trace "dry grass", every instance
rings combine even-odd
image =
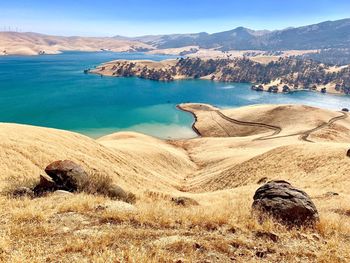
[[[350,160],[345,154],[348,146],[350,125],[348,120],[342,120],[324,130],[319,131],[310,137],[315,143],[300,142],[297,136],[263,141],[253,141],[257,137],[265,134],[251,135],[251,128],[244,137],[206,138],[169,142],[134,133],[120,133],[104,137],[96,141],[74,133],[20,125],[0,124],[0,169],[0,186],[2,191],[18,185],[29,185],[38,179],[45,166],[55,160],[70,159],[81,165],[91,176],[91,181],[84,188],[84,192],[71,195],[50,194],[44,197],[32,199],[27,198],[15,199],[0,195],[0,261],[9,262],[233,262],[350,262],[350,186],[348,177]],[[251,214],[252,197],[258,186],[257,181],[264,176],[268,179],[285,179],[308,193],[314,201],[319,211],[320,221],[315,229],[288,229],[269,219],[260,224]],[[257,118],[282,127],[282,134],[308,129],[338,114],[333,112],[302,107],[277,107],[272,105],[253,108],[242,110],[224,111],[231,117],[242,119]],[[97,193],[105,192],[114,183],[126,190],[134,192],[138,198],[134,206],[110,199]],[[180,196],[188,197],[198,201],[198,206],[176,206],[170,199]],[[207,130],[214,125],[212,119],[208,118],[198,126]],[[326,195],[331,190],[339,195]],[[245,129],[239,129],[241,136]]]
[[[31,189],[32,189],[38,184],[39,180],[39,177],[38,179],[32,178],[17,178],[16,176],[13,176],[6,178],[5,186],[2,190],[0,194],[6,196],[11,197],[17,188],[24,187]]]
[[[152,48],[151,46],[137,41],[122,40],[111,38],[107,38],[99,37],[101,38],[87,37],[77,37],[69,38],[71,37],[51,36],[32,33],[2,32],[0,32],[0,42],[1,56],[4,49],[8,55],[38,55],[40,51],[45,51],[46,54],[56,54],[66,50],[93,51],[99,51],[102,49],[110,49],[111,51],[120,52],[132,50],[135,48]],[[52,45],[52,41],[57,44]]]
[[[168,200],[155,200],[144,194],[136,205],[136,211],[108,211],[96,209],[108,200],[102,197],[80,194],[67,198],[58,197],[53,195],[35,200],[26,199],[14,200],[5,198],[1,198],[1,210],[6,212],[1,219],[2,238],[0,242],[1,260],[11,262],[47,262],[58,258],[62,262],[92,262],[175,262],[179,260],[186,262],[229,262],[234,259],[240,262],[253,262],[262,260],[268,262],[348,262],[350,258],[349,242],[350,234],[349,217],[331,212],[328,206],[321,208],[321,221],[315,230],[305,229],[287,229],[269,219],[260,225],[251,214],[250,209],[251,200],[249,196],[242,196],[236,199],[232,198],[226,193],[216,200],[213,205],[204,205],[185,208],[175,206]],[[256,232],[272,233],[278,236],[277,241],[264,237],[257,237]]]

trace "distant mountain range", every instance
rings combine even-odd
[[[267,31],[257,31],[242,27],[239,27],[232,30],[211,34],[206,33],[184,34],[145,36],[132,38],[128,38],[117,36],[115,38],[134,40],[149,44],[159,49],[174,48],[178,48],[188,46],[198,46],[201,48],[215,48],[222,51],[235,50],[301,50],[337,48],[350,48],[350,19],[343,19],[335,21],[328,21],[312,25],[294,28],[288,28],[283,30]]]

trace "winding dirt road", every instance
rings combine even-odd
[[[300,135],[299,139],[302,140],[309,142],[314,142],[308,139],[308,138],[310,135],[310,134],[315,132],[319,130],[329,126],[335,122],[340,120],[348,118],[348,114],[345,112],[341,112],[342,114],[341,116],[337,116],[331,119],[326,123],[324,123],[319,126],[304,132],[301,134]]]

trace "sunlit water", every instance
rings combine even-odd
[[[56,128],[79,132],[92,137],[96,137],[122,130],[132,130],[164,138],[184,138],[196,136],[191,129],[193,119],[191,115],[176,109],[176,104],[184,102],[195,102],[208,103],[223,107],[237,107],[250,104],[289,103],[304,104],[332,109],[339,109],[350,106],[350,97],[344,96],[327,95],[309,92],[301,92],[289,94],[274,94],[251,91],[250,84],[221,83],[202,80],[188,80],[169,82],[161,82],[132,78],[124,78],[102,77],[95,75],[83,74],[83,70],[114,59],[144,59],[161,60],[169,57],[163,56],[147,55],[140,53],[129,54],[125,53],[99,52],[94,53],[78,52],[66,52],[59,55],[51,55],[27,57],[23,56],[16,56],[0,57],[0,122],[11,122]]]

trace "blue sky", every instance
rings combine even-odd
[[[224,0],[162,0],[151,0],[147,1],[137,0],[105,0],[101,1],[77,0],[1,0],[0,7],[0,31],[10,28],[14,30],[37,32],[50,34],[63,35],[106,36],[120,35],[133,36],[152,34],[206,32],[210,33],[233,29],[238,26],[248,27],[254,29],[282,29],[287,27],[311,24],[327,20],[335,20],[345,18],[350,18],[350,0]]]

